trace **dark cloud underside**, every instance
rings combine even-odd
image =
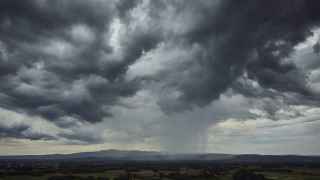
[[[165,113],[186,111],[196,107],[203,107],[218,99],[229,89],[251,98],[262,98],[266,97],[276,99],[280,96],[285,98],[285,104],[295,104],[319,106],[319,95],[308,86],[308,70],[299,68],[294,62],[288,60],[295,51],[295,47],[312,35],[312,30],[319,27],[320,19],[320,2],[316,0],[283,0],[253,1],[249,0],[239,1],[230,0],[212,1],[141,1],[121,0],[117,1],[87,0],[70,1],[60,0],[53,1],[45,0],[0,0],[0,107],[14,111],[42,117],[63,128],[68,128],[73,125],[64,121],[71,118],[76,121],[93,123],[100,122],[106,117],[112,117],[111,108],[119,104],[120,99],[133,96],[139,91],[152,85],[162,88],[178,95],[167,98],[159,97],[158,104]],[[158,59],[164,59],[174,48],[180,56],[172,61],[179,62],[177,66],[165,65],[162,71],[136,77],[128,78],[128,70],[148,54],[157,53],[162,46],[169,47]],[[39,136],[28,136],[24,133],[29,127],[0,127],[0,137],[9,137],[35,139],[44,139]],[[85,139],[84,141],[101,142],[99,137],[61,133],[61,137],[72,140]],[[248,84],[249,80],[259,83],[259,89]],[[314,52],[319,54],[319,43],[313,46]],[[266,105],[264,110],[272,112],[275,106],[270,108]],[[142,74],[150,70],[142,69],[138,72]],[[158,58],[151,57],[149,63]]]
[[[40,140],[52,140],[56,139],[55,137],[50,135],[39,133],[37,133],[30,131],[30,127],[26,125],[23,125],[7,126],[0,125],[0,138],[16,138],[21,139]]]

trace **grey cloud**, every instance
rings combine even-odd
[[[260,98],[266,98],[261,108],[272,115],[279,106],[292,104],[297,105],[305,104],[319,106],[319,95],[310,89],[306,71],[289,60],[295,51],[294,47],[312,35],[311,30],[319,27],[320,19],[319,9],[320,3],[316,0],[302,0],[238,1],[227,0],[215,1],[145,1],[139,0],[101,1],[95,0],[63,1],[1,0],[0,5],[0,86],[0,107],[33,115],[39,115],[53,122],[61,128],[70,128],[84,121],[95,123],[113,115],[110,109],[120,104],[119,99],[134,96],[138,90],[152,86],[163,112],[167,113],[168,119],[175,118],[175,113],[188,112],[198,108],[203,108],[222,98],[230,90],[232,94],[241,94],[254,101]],[[168,58],[177,63],[165,64],[159,72],[151,73],[130,79],[126,78],[128,70],[149,53],[151,54],[150,62],[164,58]],[[228,117],[247,117],[252,115],[242,108],[229,112],[224,105],[218,106],[213,109],[213,117],[206,120],[189,120],[185,122],[202,123],[198,128],[202,130],[209,124]],[[103,140],[91,134],[67,134],[63,133],[59,135],[66,139],[84,142],[100,142]],[[70,35],[70,29],[81,26],[85,27],[89,34],[87,39]],[[122,29],[118,30],[117,45],[107,42],[112,38],[111,27],[118,20]],[[153,50],[158,50],[163,46],[169,47],[156,57],[152,56]],[[173,49],[177,51],[172,57],[166,57]],[[173,133],[179,140],[181,134]],[[276,101],[280,96],[283,104]]]
[[[97,144],[105,142],[103,138],[99,136],[95,136],[91,134],[79,133],[61,133],[57,135],[61,138],[65,138],[66,140],[66,144]]]
[[[276,95],[284,93],[295,93],[304,97],[310,100],[318,101],[318,94],[314,94],[308,86],[307,74],[293,63],[286,61],[294,51],[295,45],[304,41],[311,35],[311,28],[317,27],[320,21],[320,16],[315,7],[319,7],[319,3],[312,1],[279,1],[257,2],[247,1],[237,2],[231,1],[205,2],[188,2],[183,5],[176,3],[166,3],[162,9],[177,5],[181,5],[177,10],[176,15],[189,12],[194,14],[193,18],[187,21],[197,22],[193,27],[189,27],[187,31],[180,34],[171,40],[186,43],[186,47],[196,45],[200,47],[201,51],[191,55],[193,60],[185,63],[187,64],[172,71],[168,71],[166,75],[161,74],[164,86],[167,86],[182,93],[180,96],[165,103],[160,100],[160,105],[166,110],[166,105],[171,104],[170,109],[174,110],[189,109],[193,106],[204,106],[219,98],[221,94],[231,87],[237,79],[246,73],[248,78],[257,82],[264,89],[272,89],[277,92]]]
[[[103,54],[112,54],[114,50],[112,46],[106,46],[104,36],[108,31],[113,19],[117,18],[117,14],[124,14],[136,5],[126,2],[96,1],[78,1],[74,2],[58,1],[33,1],[29,0],[21,2],[15,1],[0,1],[0,31],[1,43],[5,48],[1,47],[0,72],[1,85],[0,90],[4,97],[1,101],[0,106],[17,111],[23,111],[30,114],[40,115],[46,118],[57,122],[64,117],[72,117],[82,121],[95,122],[102,121],[103,117],[112,115],[108,112],[108,108],[117,103],[117,98],[132,96],[140,86],[138,81],[127,81],[122,77],[128,66],[141,56],[143,51],[147,51],[153,48],[159,39],[156,34],[147,34],[134,30],[130,31],[128,37],[120,42],[124,49],[120,60],[115,60],[110,56],[104,57]],[[96,37],[93,43],[88,46],[81,42],[73,41],[67,32],[73,27],[81,24],[89,28]],[[4,59],[4,52],[8,53],[8,59]]]
[[[320,44],[318,41],[313,47],[314,52],[319,55],[320,51]]]
[[[124,0],[119,0],[116,6],[119,11],[117,12],[119,12],[119,16],[122,18],[127,18],[128,14],[128,11],[135,7],[140,2],[141,4],[141,1],[139,0],[130,0],[132,1]]]
[[[32,132],[30,129],[30,127],[26,125],[20,124],[21,125],[8,126],[0,125],[0,139],[3,138],[15,138],[20,139],[39,140],[55,140],[56,138],[56,137],[49,135],[41,133]]]

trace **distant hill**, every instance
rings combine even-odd
[[[132,151],[110,150],[105,150],[103,151],[89,152],[85,152],[69,154],[60,154],[42,155],[8,156],[0,156],[0,160],[7,160],[11,159],[18,160],[86,160],[90,159],[101,160],[124,161],[211,161],[237,163],[280,163],[284,162],[293,163],[297,162],[302,163],[320,163],[320,156],[309,156],[287,155],[258,155],[254,154],[250,155],[243,155],[221,154],[212,153],[200,154],[183,154],[167,153],[152,151]]]
[[[233,157],[233,155],[225,154],[197,154],[181,154],[167,153],[152,151],[133,151],[111,150],[102,150],[104,151],[89,152],[85,152],[69,154],[61,154],[39,155],[32,155],[10,156],[0,156],[0,159],[94,159],[117,160],[148,161],[183,160],[214,160],[229,159]]]

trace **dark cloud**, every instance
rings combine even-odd
[[[318,41],[313,47],[314,52],[317,54],[319,54],[320,52],[320,44]]]
[[[189,2],[182,6],[182,12],[189,12],[194,14],[190,20],[196,22],[194,27],[190,28],[179,37],[179,39],[190,45],[198,45],[202,50],[192,55],[193,61],[189,63],[186,67],[176,69],[173,73],[176,77],[181,71],[184,75],[182,80],[178,78],[169,84],[182,93],[182,95],[173,101],[178,107],[169,109],[182,109],[180,107],[189,109],[192,104],[203,106],[217,99],[240,77],[247,73],[247,78],[258,82],[263,89],[271,89],[280,93],[296,93],[310,99],[318,101],[317,94],[314,94],[308,86],[307,73],[300,69],[292,62],[288,62],[288,59],[295,50],[294,47],[298,44],[305,41],[307,37],[312,35],[311,29],[319,26],[320,18],[320,13],[318,13],[319,3],[315,1],[270,1],[266,2],[258,1],[245,1],[237,2],[229,0],[209,3],[203,2]],[[167,103],[160,103],[166,110]]]
[[[0,106],[13,111],[42,116],[62,128],[69,128],[76,125],[78,121],[101,122],[104,117],[112,117],[111,108],[121,104],[119,100],[133,96],[139,90],[152,86],[154,92],[160,92],[158,104],[164,112],[178,112],[206,106],[219,98],[229,90],[253,99],[266,98],[265,105],[260,107],[270,114],[274,114],[280,105],[272,100],[282,97],[284,104],[303,104],[319,106],[319,95],[308,86],[308,72],[289,60],[295,51],[295,46],[312,36],[312,29],[320,27],[320,3],[316,0],[306,0],[234,1],[230,0],[212,1],[160,1],[124,0],[116,1],[86,0],[70,1],[58,0],[54,1],[44,0],[1,0],[0,5],[0,88]],[[127,78],[129,68],[142,61],[142,59],[148,59],[148,63],[156,60],[149,73],[138,77]],[[62,134],[58,135],[69,140],[85,142],[101,142],[102,140],[92,135]],[[18,127],[12,132],[24,132],[23,127]],[[166,58],[176,62],[160,64]],[[143,67],[137,74],[143,74],[148,70]],[[226,113],[216,114],[224,118],[230,113]],[[10,134],[8,130],[3,129],[4,134]],[[313,49],[317,53],[317,48],[316,44]]]
[[[57,135],[60,136],[58,137],[64,138],[68,141],[65,142],[68,144],[97,144],[105,142],[103,138],[99,136],[95,136],[91,134],[79,133],[74,133],[70,134],[66,133],[61,133]]]
[[[130,15],[128,15],[128,11],[129,11],[136,6],[140,2],[141,4],[141,1],[139,0],[130,0],[132,1],[124,0],[119,0],[117,4],[117,8],[119,13],[119,16],[122,18],[126,18]]]
[[[116,103],[119,97],[125,97],[133,95],[139,87],[139,83],[135,81],[129,82],[122,77],[128,66],[141,56],[143,51],[147,51],[153,48],[158,41],[158,37],[151,34],[142,34],[133,30],[125,42],[120,42],[124,49],[118,60],[110,55],[115,51],[113,47],[106,44],[105,36],[109,33],[111,23],[118,15],[124,14],[133,7],[135,3],[121,2],[117,3],[109,1],[79,1],[75,2],[35,0],[22,1],[0,1],[0,36],[1,41],[0,78],[3,83],[0,86],[0,92],[5,95],[1,100],[0,106],[13,110],[26,112],[30,114],[40,115],[50,120],[59,121],[64,118],[72,117],[83,121],[96,122],[101,121],[103,117],[112,115],[108,112],[108,108]],[[89,41],[90,36],[94,36],[91,42],[78,42],[82,35]],[[74,38],[70,36],[73,27],[77,31]],[[5,59],[3,53],[7,54]]]
[[[14,138],[21,139],[38,140],[53,140],[57,139],[53,136],[41,133],[36,133],[31,131],[29,126],[21,124],[21,125],[8,126],[0,125],[0,139],[3,138]]]

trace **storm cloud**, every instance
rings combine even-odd
[[[114,50],[107,43],[103,41],[105,36],[110,36],[108,31],[111,22],[118,11],[115,3],[99,1],[78,1],[73,3],[62,1],[22,1],[1,1],[1,34],[2,53],[1,62],[1,92],[2,96],[1,105],[6,108],[17,111],[21,111],[42,116],[50,120],[54,120],[71,116],[83,121],[96,122],[101,121],[104,116],[108,116],[108,106],[116,102],[117,98],[133,95],[140,84],[134,81],[130,82],[124,81],[122,77],[128,65],[138,57],[143,49],[147,49],[152,46],[151,37],[134,37],[134,44],[128,44],[125,51],[117,57],[111,57]]]
[[[38,140],[53,140],[57,139],[53,136],[48,135],[39,133],[36,133],[31,131],[29,126],[21,124],[22,125],[18,125],[10,126],[12,127],[0,125],[0,137],[3,138],[16,138],[21,139]]]
[[[320,103],[319,54],[320,3],[316,0],[286,0],[252,1],[214,0],[184,1],[116,0],[112,1],[96,0],[88,1],[84,0],[72,1],[58,0],[54,1],[44,0],[1,0],[0,8],[0,107],[30,117],[40,117],[60,128],[62,132],[56,133],[57,138],[70,140],[71,144],[75,142],[94,144],[112,140],[106,139],[101,126],[97,132],[76,130],[101,124],[114,131],[124,131],[120,136],[133,135],[137,139],[160,138],[160,144],[164,143],[165,150],[178,142],[188,145],[188,139],[200,140],[194,136],[205,136],[208,126],[232,118],[241,120],[246,118],[257,119],[262,116],[275,120],[284,117],[279,115],[279,109],[290,111],[296,106],[319,107]],[[0,127],[0,137],[6,137],[53,140],[53,138],[27,136],[23,133],[28,130],[28,126]],[[138,111],[146,117],[139,120],[133,111]],[[142,127],[151,128],[141,133],[137,133]],[[133,114],[125,116],[119,109]],[[297,111],[292,117],[302,116]],[[197,148],[190,144],[190,151]],[[243,107],[237,107],[236,103],[243,104]],[[179,151],[179,147],[173,147],[174,151]],[[207,138],[201,137],[203,144]]]

